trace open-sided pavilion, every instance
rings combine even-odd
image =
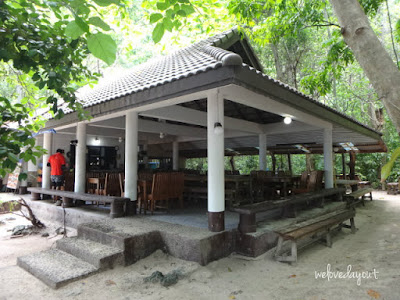
[[[179,157],[208,157],[208,225],[210,231],[223,231],[225,205],[224,182],[224,157],[226,150],[259,154],[259,170],[265,170],[267,149],[289,153],[301,153],[294,145],[302,145],[313,149],[313,153],[324,153],[325,188],[332,188],[334,184],[333,151],[344,151],[340,144],[350,142],[361,152],[378,152],[386,150],[380,133],[333,109],[264,74],[260,63],[246,38],[236,30],[230,30],[187,47],[169,55],[135,67],[125,74],[100,84],[93,89],[84,89],[77,97],[93,118],[89,121],[79,121],[77,113],[64,107],[66,114],[61,120],[51,119],[46,124],[46,129],[55,129],[58,136],[66,136],[70,140],[77,140],[75,167],[75,193],[85,192],[86,178],[86,146],[93,137],[110,137],[124,140],[125,196],[133,201],[137,201],[138,152],[140,147],[146,150],[149,156],[157,157],[170,156],[173,161],[173,169],[179,169]],[[52,142],[53,134],[48,132],[39,137],[48,153],[43,159],[45,165],[56,143]],[[49,169],[43,168],[43,188],[50,188],[50,178]],[[286,116],[293,121],[288,125],[283,122]]]

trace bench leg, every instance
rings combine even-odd
[[[330,229],[329,231],[329,228],[326,234],[326,243],[327,247],[331,247],[330,248],[332,247],[332,242]]]
[[[292,262],[297,262],[297,245],[296,241],[292,240],[291,243],[291,256]]]
[[[353,235],[356,231],[357,230],[355,226],[354,218],[350,218],[351,229],[351,233],[353,233]]]
[[[31,200],[42,200],[40,199],[40,195],[41,194],[37,193],[32,192],[31,195]]]
[[[279,236],[277,245],[275,251],[274,256],[277,257],[280,255],[281,250],[283,243],[283,238],[280,236]]]
[[[256,232],[256,217],[255,213],[251,213],[253,214],[240,214],[240,219],[238,228],[241,233],[245,233]]]
[[[71,198],[66,197],[62,197],[63,205],[63,207],[73,207],[73,199]]]
[[[122,217],[124,214],[124,203],[122,202],[118,202],[114,201],[111,203],[110,218],[115,218]]]
[[[291,255],[289,256],[280,256],[283,243],[283,238],[280,236],[279,235],[278,244],[276,248],[274,256],[275,256],[275,260],[282,262],[288,262],[292,264],[297,262],[297,244],[295,240],[292,240],[291,243]]]

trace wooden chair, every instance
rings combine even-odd
[[[170,182],[169,189],[170,193],[169,195],[169,199],[177,199],[179,202],[180,208],[183,208],[183,202],[184,182],[184,173],[180,172],[169,173],[169,178]]]
[[[119,173],[118,176],[119,178],[120,192],[121,197],[124,197],[124,192],[125,178],[125,174],[123,173]]]
[[[306,171],[302,172],[300,179],[298,188],[301,189],[305,189],[307,188],[308,178],[308,173],[309,172]]]
[[[169,173],[161,173],[161,172],[153,175],[153,179],[152,184],[151,193],[149,193],[147,197],[150,204],[150,210],[153,215],[153,213],[156,207],[156,202],[160,202],[161,201],[165,202],[166,206],[160,206],[158,207],[163,207],[168,209],[169,205],[169,200],[170,196],[169,185],[170,184]]]
[[[293,189],[292,193],[297,194],[311,192],[316,191],[322,189],[322,178],[323,180],[324,171],[320,170],[314,170],[316,171],[312,171],[308,180],[306,188],[303,188]]]

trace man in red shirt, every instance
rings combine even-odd
[[[63,174],[63,170],[66,164],[64,156],[63,157],[64,150],[60,149],[57,149],[56,153],[50,156],[49,160],[48,161],[47,166],[51,167],[51,178],[52,188],[56,187],[54,188],[57,190],[63,190],[64,178]],[[56,196],[54,200],[57,200],[56,205],[59,206],[61,205],[61,200],[58,200]]]

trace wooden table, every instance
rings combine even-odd
[[[336,185],[339,186],[350,187],[352,191],[353,192],[357,190],[358,188],[358,186],[359,180],[355,180],[341,179],[337,179],[336,181]]]
[[[238,201],[238,194],[241,189],[241,185],[247,185],[247,189],[246,193],[248,196],[251,202],[253,202],[252,193],[252,179],[250,175],[225,175],[225,183],[231,182],[235,184],[234,191],[235,189],[234,202],[237,203]],[[191,182],[207,183],[208,177],[207,175],[185,175],[184,181]]]
[[[292,183],[294,179],[295,178],[293,178],[289,176],[272,176],[270,177],[262,177],[258,179],[261,179],[264,183],[268,184],[272,184],[271,183],[275,185],[281,184],[283,185],[281,190],[283,195],[279,195],[285,197],[288,195],[289,187],[288,185]]]

